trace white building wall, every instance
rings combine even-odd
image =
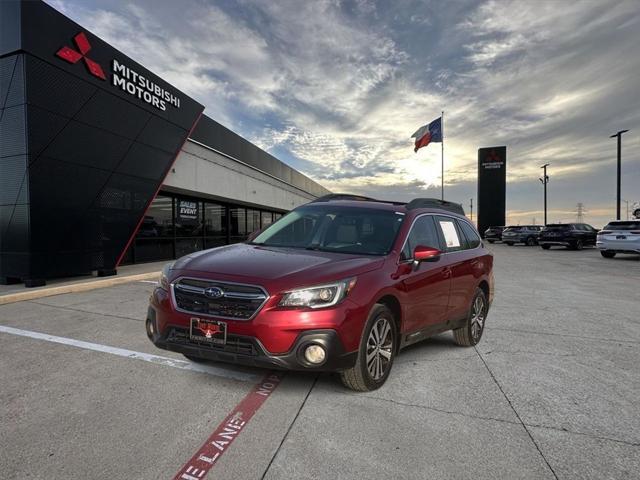
[[[289,210],[314,199],[315,196],[244,163],[224,155],[192,140],[188,140],[179,154],[173,168],[169,173],[164,184],[166,190],[198,196],[209,196],[241,203],[285,210]]]

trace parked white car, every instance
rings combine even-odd
[[[606,258],[613,258],[617,253],[640,254],[640,219],[635,220],[621,221],[610,221],[597,235],[596,247],[600,250],[602,256]]]

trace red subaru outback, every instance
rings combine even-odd
[[[443,331],[452,330],[455,343],[471,347],[480,341],[493,295],[493,256],[484,246],[475,228],[465,217],[461,205],[430,199],[417,199],[405,204],[344,195],[329,195],[295,209],[246,243],[225,246],[188,255],[165,267],[158,286],[151,296],[146,323],[148,336],[157,347],[182,353],[193,361],[211,360],[274,368],[315,371],[339,371],[345,386],[365,392],[380,387],[388,377],[396,354],[404,347]]]

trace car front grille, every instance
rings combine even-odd
[[[181,278],[173,284],[172,289],[175,303],[178,310],[188,313],[211,316],[219,318],[239,320],[248,320],[254,317],[269,297],[265,290],[258,286],[189,278]]]
[[[258,352],[254,344],[245,337],[229,334],[224,345],[201,342],[190,338],[188,329],[179,328],[173,327],[169,332],[167,338],[167,342],[180,345],[196,346],[205,349],[210,349],[216,351],[227,353],[247,355],[256,356]]]

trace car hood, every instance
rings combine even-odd
[[[278,289],[284,284],[293,284],[294,286],[316,284],[346,278],[379,268],[383,265],[385,257],[375,256],[364,256],[290,248],[280,248],[246,244],[236,244],[199,252],[183,257],[176,261],[173,267],[174,277],[190,273],[203,277],[231,281],[247,282],[259,284],[278,283]]]

